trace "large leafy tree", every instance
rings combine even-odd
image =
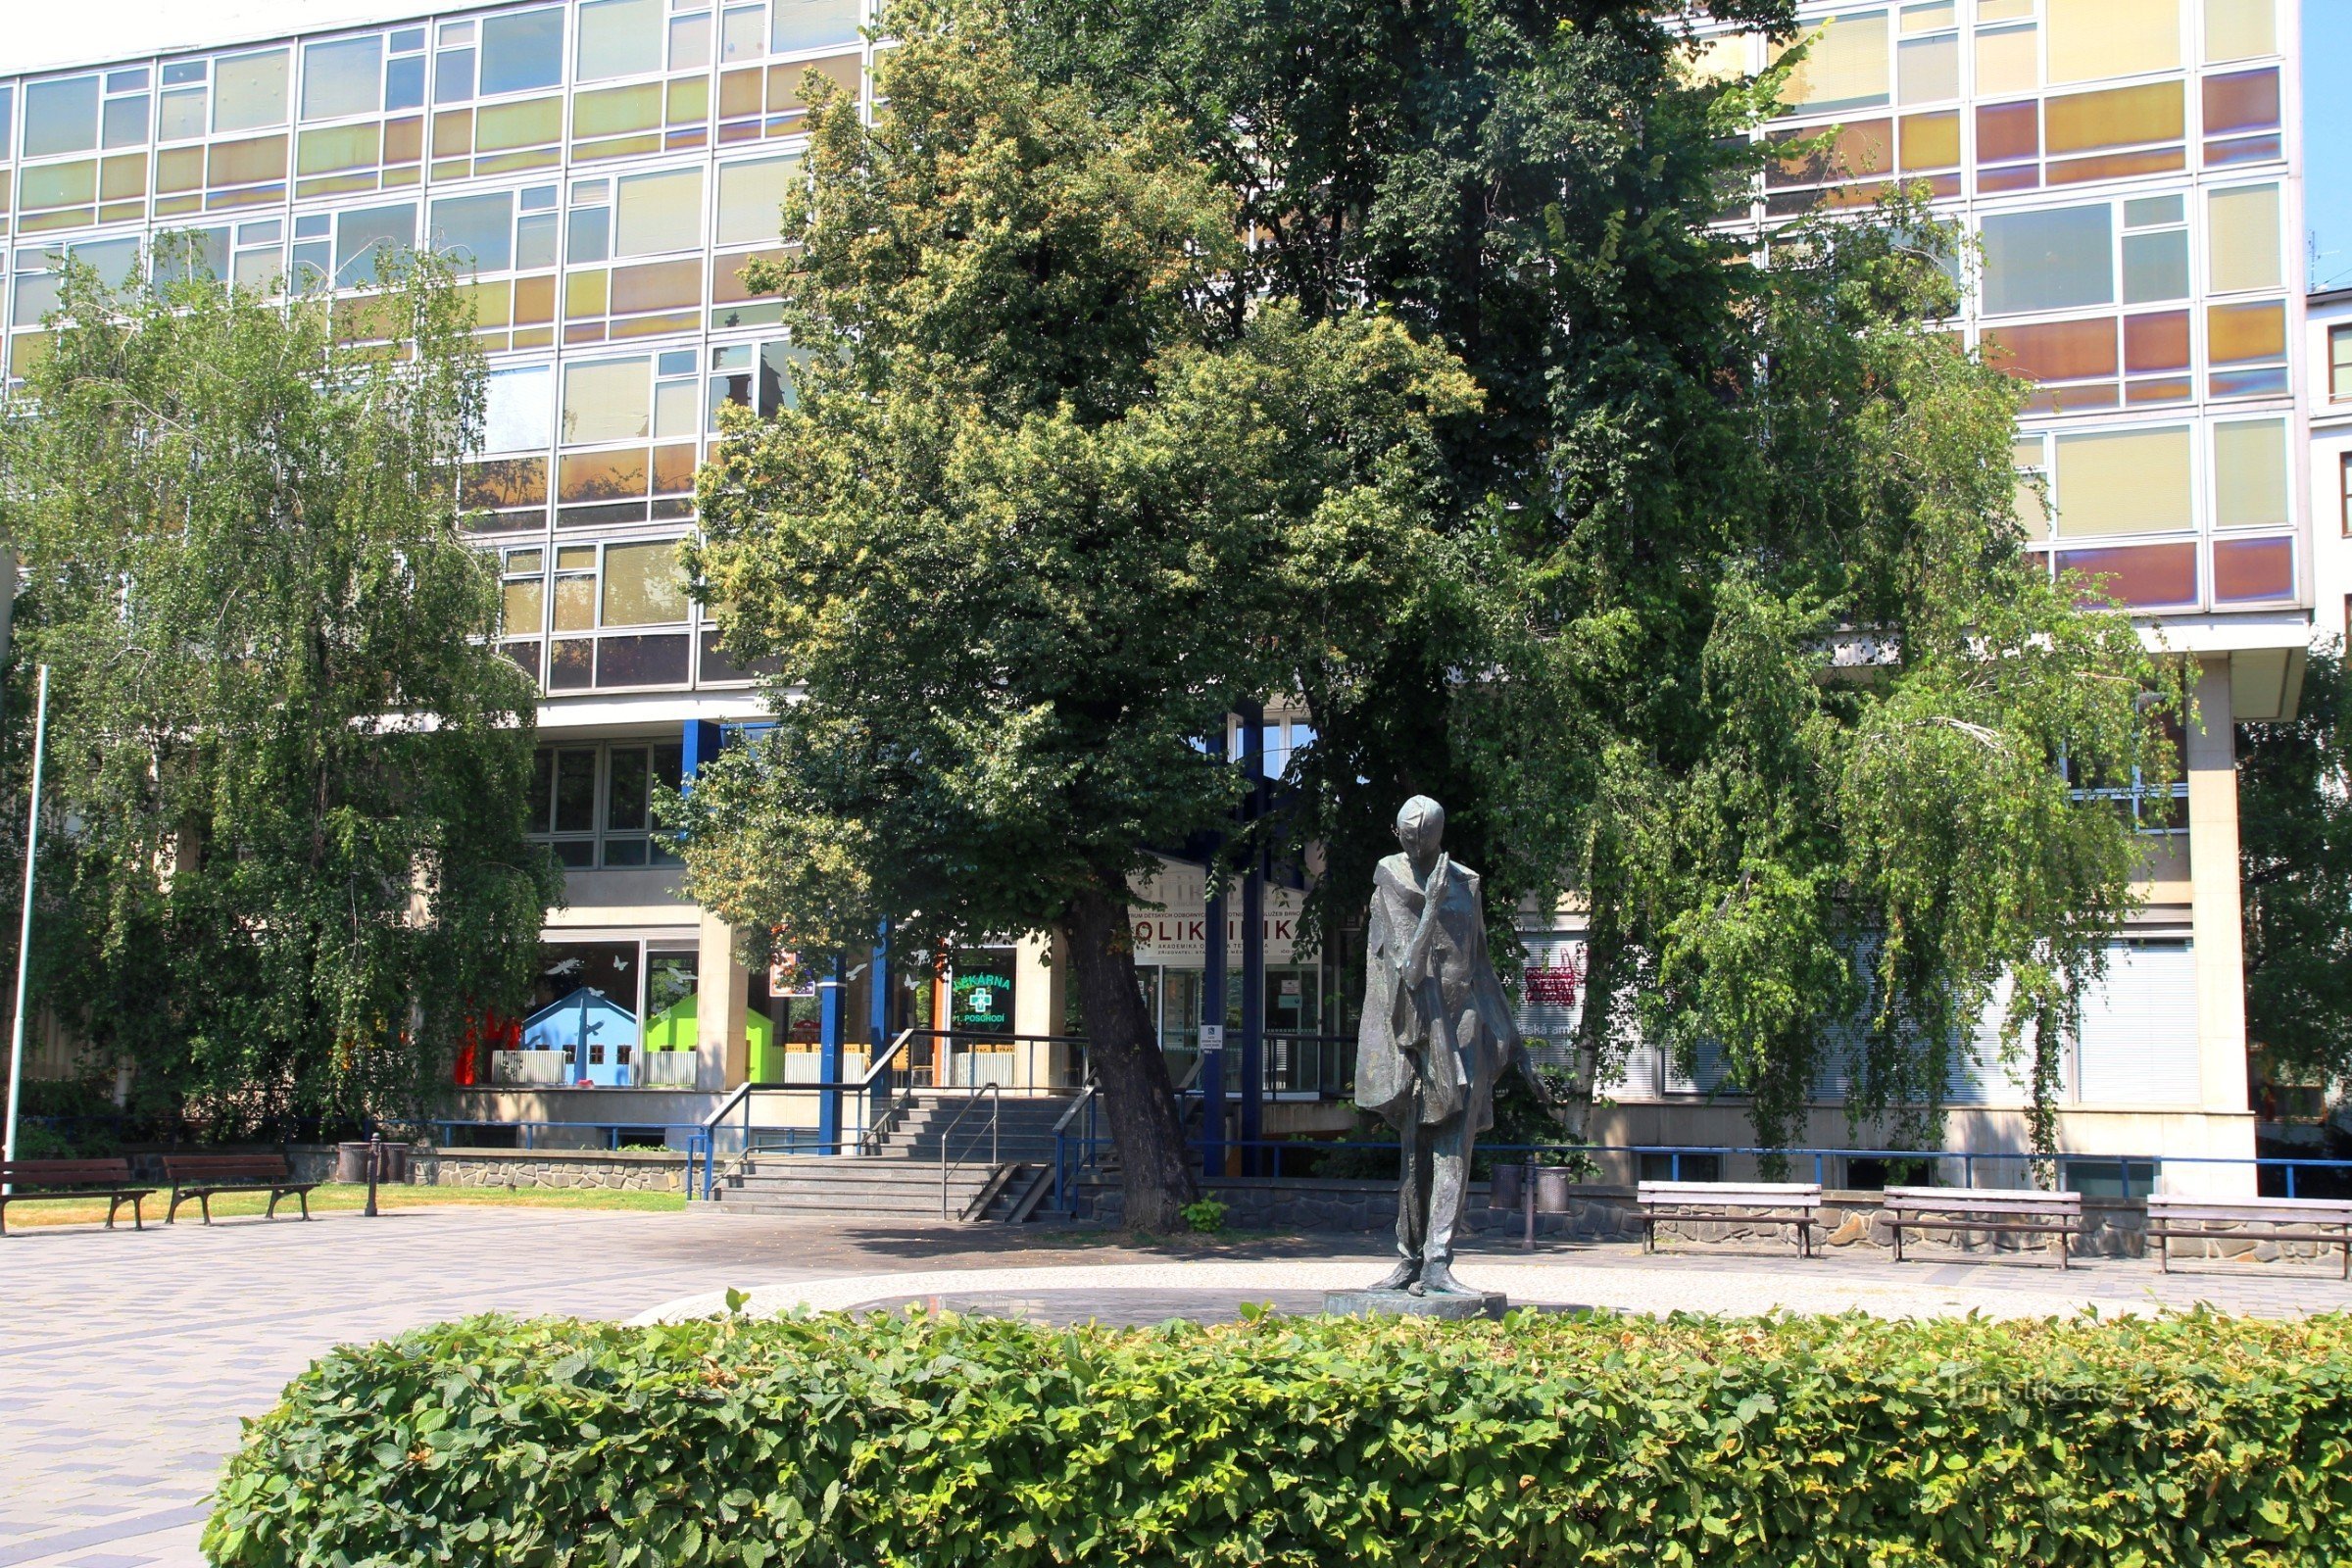
[[[1855,1117],[1892,1110],[1929,1135],[1954,1050],[2004,986],[2003,1032],[2047,1116],[2060,1046],[2132,903],[2138,851],[2126,822],[2074,785],[2175,767],[2161,725],[2184,689],[2082,584],[2054,584],[2024,547],[2008,455],[2015,390],[1943,332],[1963,260],[1955,238],[1904,204],[1758,238],[1723,229],[1768,152],[1803,164],[1825,149],[1751,143],[1784,79],[1703,83],[1675,9],[1620,0],[1476,0],[1449,8],[1353,0],[1020,0],[1022,56],[1049,78],[1081,83],[1124,116],[1183,105],[1194,149],[1238,196],[1252,238],[1244,287],[1326,319],[1383,307],[1455,350],[1480,390],[1476,404],[1443,421],[1446,536],[1481,564],[1476,596],[1434,603],[1307,651],[1298,677],[1321,736],[1299,767],[1300,833],[1329,846],[1323,936],[1342,937],[1395,802],[1412,788],[1445,796],[1506,928],[1517,898],[1574,899],[1590,921],[1588,1004],[1576,1053],[1585,1096],[1639,1024],[1690,1054],[1703,1041],[1722,1046],[1767,1138],[1787,1138],[1822,1070],[1844,1065]],[[1714,19],[1792,38],[1788,0],[1715,0]]]
[[[394,269],[369,295],[291,306],[195,275],[167,237],[151,288],[68,269],[51,331],[5,430],[5,522],[25,566],[9,715],[22,747],[33,664],[53,670],[39,947],[46,1003],[105,1065],[129,1063],[139,1110],[227,1135],[407,1111],[444,1083],[456,1043],[475,1015],[522,995],[544,910],[562,883],[524,832],[534,699],[528,679],[494,651],[500,611],[493,574],[460,531],[458,466],[479,432],[483,383],[468,318],[444,271],[427,262]]]
[[[2238,770],[2248,1033],[2272,1066],[2294,1082],[2337,1083],[2352,1075],[2352,712],[2343,654],[2330,644],[2310,654],[2295,718],[2241,725]]]
[[[1137,982],[1129,940],[1129,879],[1163,849],[1228,822],[1244,783],[1221,760],[1226,712],[1243,700],[1294,684],[1297,652],[1384,601],[1450,578],[1428,558],[1443,462],[1433,421],[1467,411],[1476,395],[1454,362],[1378,314],[1308,319],[1296,306],[1239,301],[1236,205],[1157,112],[1106,131],[1088,93],[1042,86],[1013,63],[996,16],[925,6],[893,14],[902,42],[876,68],[888,108],[867,124],[853,101],[817,90],[809,116],[808,183],[784,212],[790,258],[757,281],[777,290],[806,363],[795,407],[764,427],[740,420],[700,487],[706,539],[695,562],[741,656],[778,658],[773,735],[701,774],[678,818],[695,896],[735,920],[813,946],[861,942],[886,913],[917,945],[1048,929],[1064,932],[1134,1225],[1167,1228],[1193,1189],[1164,1066]]]

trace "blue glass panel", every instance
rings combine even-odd
[[[385,109],[395,111],[420,107],[424,101],[425,60],[421,54],[393,59],[386,69],[384,89]]]
[[[306,44],[304,51],[301,115],[307,121],[376,112],[381,108],[382,73],[382,39],[379,34]]]
[[[470,48],[441,50],[437,58],[434,82],[434,102],[441,105],[463,103],[470,100],[474,93],[474,51]]]
[[[30,158],[88,150],[96,146],[98,126],[99,79],[95,74],[32,83],[26,88],[23,156]]]
[[[471,267],[485,272],[503,270],[512,266],[512,193],[496,193],[436,200],[432,203],[429,237],[434,248],[449,253],[461,268]]]
[[[335,228],[335,278],[340,287],[368,282],[374,278],[378,256],[414,247],[416,241],[416,208],[413,202],[336,214]]]
[[[553,7],[537,10],[492,16],[482,19],[480,54],[480,92],[489,95],[556,85],[562,77],[563,10]]]

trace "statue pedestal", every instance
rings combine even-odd
[[[1365,1290],[1325,1293],[1325,1314],[1358,1316],[1393,1315],[1456,1320],[1502,1317],[1508,1301],[1502,1293],[1486,1293],[1417,1296],[1402,1290]]]

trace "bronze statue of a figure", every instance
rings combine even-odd
[[[1402,851],[1379,862],[1370,909],[1367,987],[1359,1033],[1355,1100],[1398,1130],[1402,1152],[1397,1235],[1398,1264],[1374,1290],[1408,1289],[1414,1296],[1470,1294],[1449,1272],[1476,1136],[1492,1126],[1495,1080],[1520,1057],[1520,1033],[1489,956],[1478,873],[1452,861],[1442,850],[1445,810],[1435,800],[1415,795],[1399,810],[1395,829]]]

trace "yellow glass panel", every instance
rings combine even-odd
[[[614,339],[648,337],[696,329],[700,311],[682,311],[635,317],[612,322],[610,335]]]
[[[213,144],[209,151],[207,184],[214,186],[245,184],[266,180],[284,179],[286,172],[286,138],[281,134]]]
[[[561,440],[566,445],[647,438],[650,423],[651,359],[642,355],[622,359],[564,366]]]
[[[142,196],[146,193],[147,159],[144,153],[108,157],[103,162],[100,188],[101,199],[118,200]]]
[[[2049,81],[2058,84],[2174,70],[2181,65],[2180,0],[2047,0]]]
[[[674,79],[669,85],[667,97],[667,123],[673,126],[701,122],[709,118],[710,101],[710,82],[708,75]]]
[[[467,109],[439,112],[434,116],[433,138],[433,154],[435,158],[448,158],[470,154],[472,143],[473,112]]]
[[[1812,44],[1810,55],[1793,73],[1785,90],[1786,101],[1793,108],[1824,111],[1885,102],[1889,91],[1888,25],[1885,11],[1846,13],[1833,19]]]
[[[201,210],[202,201],[201,194],[158,196],[154,203],[154,211],[158,217],[175,216],[194,213]]]
[[[472,303],[476,327],[500,327],[510,323],[512,304],[512,283],[505,279],[463,285],[459,291],[460,297]]]
[[[649,255],[697,248],[702,226],[703,171],[698,167],[624,176],[619,180],[614,207],[614,255],[621,256]]]
[[[1975,37],[1977,77],[1976,90],[1980,96],[1993,96],[2032,91],[2039,86],[2038,28],[2030,25],[1978,32]]]
[[[2038,0],[1978,0],[1978,20],[1983,23],[2032,18]]]
[[[2274,0],[2204,0],[2204,62],[2215,64],[2270,55],[2278,52]],[[2309,0],[2309,3],[2328,4],[2329,0]]]
[[[575,141],[593,137],[623,134],[661,126],[663,91],[662,83],[652,82],[629,86],[582,92],[574,97],[572,134]]]
[[[27,211],[89,203],[96,198],[98,164],[92,159],[68,163],[29,167],[23,170],[20,196],[20,209]]]
[[[1750,57],[1750,40],[1748,34],[1727,33],[1699,40],[1688,68],[1690,79],[1698,84],[1719,84],[1741,79],[1746,75]]]
[[[2045,106],[2046,149],[2053,155],[2098,150],[2111,147],[2179,140],[2184,135],[2184,96],[2182,82],[2173,81],[2049,98]]]
[[[2013,442],[2012,465],[2019,471],[2014,491],[2016,514],[2029,539],[2045,540],[2051,536],[2050,516],[2037,477],[2045,460],[2041,438],[2036,437]]]
[[[1958,166],[1961,156],[1960,121],[1957,111],[1904,116],[1900,122],[1901,170],[1906,172],[1945,169]]]
[[[172,192],[197,189],[203,185],[205,154],[202,147],[186,147],[163,150],[157,156],[156,189],[160,192]]]
[[[296,172],[300,176],[371,167],[377,163],[380,150],[379,125],[373,122],[302,131],[296,155]]]
[[[564,312],[566,318],[602,317],[606,313],[608,296],[607,273],[601,270],[567,272],[564,277]]]
[[[41,233],[87,226],[92,220],[92,209],[86,206],[48,213],[40,216],[26,216],[21,219],[18,226],[23,233]]]
[[[593,545],[560,546],[557,555],[557,567],[567,570],[579,569],[594,570],[596,559],[596,551]]]
[[[674,542],[654,543],[608,546],[606,553],[604,578],[604,625],[659,625],[686,620],[688,599]]]
[[[2208,358],[2215,365],[2256,363],[2285,358],[2284,309],[2280,302],[2267,302],[2255,304],[2208,307]]]
[[[474,142],[478,151],[486,152],[541,145],[562,139],[563,104],[560,98],[548,97],[485,107],[477,111]]]
[[[278,204],[284,200],[284,188],[280,185],[259,185],[224,192],[217,191],[208,193],[205,203],[206,211],[233,210],[248,207]]]
[[[762,72],[757,67],[722,73],[720,90],[720,113],[722,117],[731,118],[760,114],[761,106]]]
[[[2058,436],[2057,443],[2057,529],[2065,538],[2189,531],[2194,527],[2189,430],[2182,426]]]
[[[1903,6],[1901,12],[1901,31],[1906,34],[1930,31],[1957,26],[1959,10],[1955,0],[1916,0]]]
[[[2214,429],[2216,527],[2285,526],[2290,521],[2286,424],[2282,418],[2218,424]]]
[[[534,634],[542,630],[545,602],[544,579],[532,578],[526,580],[509,581],[504,586],[504,629],[510,633]]]
[[[2212,192],[2209,201],[2209,288],[2222,293],[2280,286],[2282,268],[2279,190],[2275,184]]]
[[[13,376],[22,377],[31,375],[50,354],[52,345],[46,332],[34,331],[16,334],[10,341],[9,373]]]
[[[473,160],[473,172],[477,177],[555,167],[560,160],[560,148],[551,146],[543,149],[503,153],[492,157],[478,157]]]
[[[556,582],[554,627],[560,631],[593,630],[597,583],[593,576],[560,577]]]

